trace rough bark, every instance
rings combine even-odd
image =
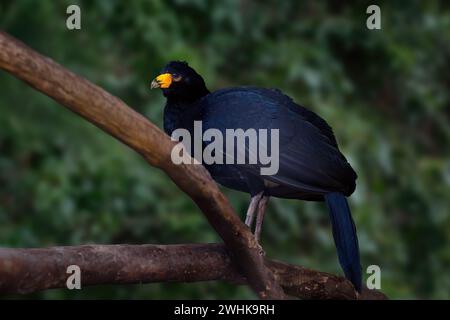
[[[22,80],[97,126],[141,154],[147,161],[151,165],[161,169],[171,178],[180,189],[190,196],[202,211],[209,222],[227,245],[237,265],[248,278],[249,284],[261,298],[270,298],[277,299],[284,298],[283,291],[276,281],[273,274],[265,265],[257,243],[250,231],[239,219],[227,199],[221,192],[204,167],[200,165],[175,165],[171,160],[170,156],[174,143],[166,134],[144,117],[129,107],[121,100],[83,78],[74,74],[52,60],[38,53],[4,32],[0,32],[0,68],[5,70],[14,76]]]
[[[69,276],[66,272],[69,265],[80,266],[82,287],[103,284],[128,284],[162,282],[190,282],[220,280],[238,284],[247,284],[246,280],[235,267],[230,258],[224,245],[220,244],[184,244],[180,245],[91,245],[67,247],[55,247],[39,249],[0,249],[0,293],[29,293],[52,288],[65,288]],[[302,299],[357,299],[356,294],[350,282],[344,278],[329,274],[270,260],[265,261],[286,293]],[[357,298],[385,299],[384,295],[376,291],[366,290]]]

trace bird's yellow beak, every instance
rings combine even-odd
[[[172,75],[169,73],[165,73],[158,76],[152,81],[151,85],[151,89],[158,88],[163,88],[161,89],[169,88],[172,82]]]

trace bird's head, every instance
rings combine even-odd
[[[171,61],[164,67],[159,75],[152,81],[151,86],[152,89],[156,88],[160,88],[166,98],[186,102],[194,101],[208,94],[209,92],[202,77],[192,68],[185,62],[177,61]]]

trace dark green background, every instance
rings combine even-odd
[[[0,27],[39,51],[106,89],[161,126],[164,100],[160,92],[148,90],[150,81],[167,61],[174,59],[186,60],[203,75],[210,89],[241,85],[277,87],[322,116],[332,125],[341,148],[359,175],[357,190],[349,200],[359,233],[363,268],[375,263],[381,267],[383,291],[392,298],[449,298],[450,294],[450,144],[450,10],[444,1],[378,1],[382,11],[382,30],[372,32],[366,28],[366,8],[372,1],[357,1],[351,5],[336,1],[210,1],[19,1],[0,1]],[[36,247],[93,243],[163,243],[215,242],[220,240],[191,201],[161,172],[147,165],[142,158],[106,134],[4,72],[0,72],[0,246]],[[269,205],[262,241],[268,256],[332,273],[341,273],[331,235],[325,204],[275,199]],[[52,290],[30,296],[41,298],[249,298],[255,296],[247,288],[218,283],[158,284],[85,288],[80,291]],[[81,4],[82,31],[66,30],[66,6],[73,3]],[[247,195],[225,190],[236,210],[244,215],[248,201]]]

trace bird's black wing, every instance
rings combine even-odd
[[[265,180],[270,181],[279,186],[289,187],[304,194],[321,195],[329,192],[336,191],[349,195],[354,191],[355,186],[356,174],[338,149],[332,130],[325,121],[312,112],[303,108],[298,111],[294,108],[302,108],[297,105],[288,97],[277,90],[247,87],[220,90],[208,95],[201,101],[202,109],[203,131],[212,128],[220,130],[225,137],[226,129],[270,129],[279,129],[279,169],[276,174],[261,177]],[[239,169],[254,175],[259,175],[263,166],[261,163],[253,164],[235,164]],[[248,155],[249,149],[247,144],[244,152]],[[269,147],[267,151],[271,154],[273,148]]]
[[[336,147],[338,147],[334,134],[331,128],[326,121],[310,110],[294,102],[291,97],[287,96],[278,89],[272,89],[253,87],[243,87],[239,90],[250,91],[259,94],[269,99],[276,101],[280,105],[299,115],[304,119],[316,127],[328,140],[327,142]],[[235,87],[230,89],[226,89],[223,91],[234,91]]]

